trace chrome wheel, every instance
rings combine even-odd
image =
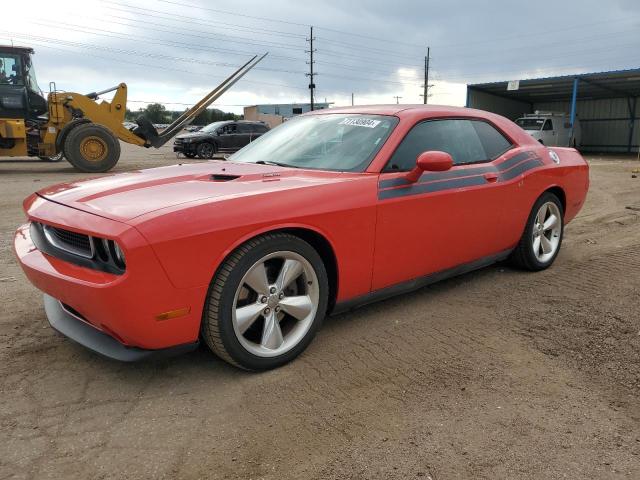
[[[537,260],[542,263],[547,263],[553,258],[559,247],[562,232],[561,217],[560,211],[557,205],[550,201],[543,204],[538,211],[535,217],[532,232],[532,246],[534,254]]]
[[[309,330],[318,311],[319,297],[319,285],[317,276],[311,264],[300,254],[289,251],[278,251],[264,256],[251,267],[242,278],[235,294],[232,311],[232,320],[234,332],[240,343],[248,352],[260,357],[272,357],[281,355],[295,347],[305,336]]]

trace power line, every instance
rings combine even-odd
[[[69,46],[76,46],[83,48],[96,49],[114,53],[126,54],[163,60],[167,60],[216,66],[227,68],[238,68],[238,66],[230,63],[222,62],[209,61],[197,58],[181,57],[176,57],[168,55],[137,51],[133,50],[128,50],[112,47],[106,47],[94,44],[68,41],[33,35],[26,35],[13,32],[7,32],[12,35],[19,37],[31,38]],[[279,69],[264,67],[255,67],[256,70],[269,71],[294,74],[299,75],[305,72]]]
[[[154,65],[126,60],[119,58],[110,57],[91,53],[84,53],[84,55],[109,60],[115,63],[123,63],[150,68],[159,69],[163,71],[174,71],[183,74],[195,75],[205,77],[209,79],[214,78],[227,78],[223,75],[213,75],[208,73],[196,72],[181,69],[177,69],[165,66]],[[258,81],[254,81],[242,79],[244,83],[288,88],[306,90],[305,88],[293,85]],[[30,40],[31,43],[43,48],[66,52],[71,51],[64,48],[50,46],[46,41]],[[23,36],[16,34],[10,34],[15,38],[23,38]],[[4,37],[8,39],[12,37]]]
[[[300,34],[257,27],[252,27],[236,24],[218,21],[205,21],[197,17],[189,16],[157,10],[129,5],[124,3],[103,1],[103,3],[109,3],[126,8],[106,7],[114,10],[129,13],[139,14],[133,10],[141,11],[144,15],[171,21],[183,23],[190,23],[203,26],[217,26],[224,25],[238,28],[250,33],[263,32],[274,35],[304,39],[304,35]],[[169,17],[165,16],[153,15],[153,13],[166,15],[170,15]]]
[[[239,43],[274,47],[291,50],[299,50],[299,48],[278,42],[264,41],[260,43],[255,43],[252,38],[212,33],[212,34],[199,30],[190,30],[191,32],[195,32],[199,35],[177,31],[165,30],[156,28],[152,28],[147,25],[151,25],[171,28],[170,25],[161,24],[145,21],[144,26],[145,30],[151,30],[168,33],[172,33],[180,35],[218,40],[216,37],[221,37],[225,41],[229,41]],[[110,21],[113,23],[131,27],[136,27],[136,25],[132,25],[129,23],[125,23],[114,21]],[[128,18],[111,15],[108,16],[122,20],[134,21]]]
[[[304,27],[308,27],[309,25],[302,23],[282,20],[271,17],[257,16],[245,14],[224,10],[211,8],[189,3],[178,2],[174,0],[157,0],[164,3],[180,6],[200,9],[228,15],[236,16],[258,20]],[[316,29],[328,31],[344,35],[389,43],[393,43],[422,49],[422,45],[405,42],[347,31],[333,28],[316,25]],[[534,37],[538,38],[543,34],[552,33],[572,29],[577,29],[592,25],[612,23],[629,19],[629,16],[612,19],[569,26],[564,26],[560,29],[556,28],[542,31],[537,31]],[[518,33],[510,36],[499,37],[483,41],[475,41],[453,44],[436,44],[437,49],[443,49],[461,46],[476,45],[480,43],[490,43],[501,42],[506,39],[515,38],[522,38],[522,33]]]
[[[187,47],[191,50],[197,50],[205,52],[219,52],[228,54],[241,56],[254,55],[256,51],[242,51],[223,48],[203,47],[195,44],[175,41],[160,40],[149,37],[128,33],[126,34],[110,30],[100,29],[95,27],[85,28],[80,25],[59,21],[52,22],[48,21],[33,21],[34,24],[50,27],[58,27],[63,24],[68,30],[99,36],[124,40],[130,40],[133,38],[141,42],[158,45],[183,47]],[[297,61],[303,62],[305,59],[270,54],[269,58]]]
[[[276,23],[286,24],[305,27],[309,27],[309,25],[301,23],[294,22],[271,18],[256,16],[223,10],[200,6],[195,4],[185,3],[167,0],[158,0],[158,1],[169,4],[186,7],[194,8],[230,15],[253,19],[270,21]]]

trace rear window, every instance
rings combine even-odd
[[[504,136],[488,123],[480,121],[473,121],[472,123],[485,152],[486,159],[494,159],[498,157],[508,150],[511,146],[511,144]]]

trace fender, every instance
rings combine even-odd
[[[77,118],[66,124],[61,130],[59,134],[56,139],[56,152],[60,152],[63,151],[65,141],[68,135],[72,129],[82,124],[93,123],[87,118]]]
[[[336,259],[337,275],[339,280],[340,274],[340,263],[339,258],[336,254],[336,247],[334,241],[329,234],[318,227],[306,224],[294,223],[283,223],[285,224],[273,225],[255,230],[239,238],[226,249],[216,258],[212,264],[212,271],[217,273],[219,267],[232,252],[246,242],[258,236],[289,229],[294,229],[305,230],[316,233],[325,239],[329,244],[333,252]]]

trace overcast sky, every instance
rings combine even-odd
[[[33,1],[3,2],[0,42],[33,46],[36,51],[35,63],[41,88],[47,92],[49,81],[55,81],[58,89],[87,93],[125,82],[129,85],[129,107],[135,109],[150,101],[161,101],[171,109],[181,109],[196,101],[254,54],[269,51],[269,56],[217,102],[218,108],[241,113],[243,104],[307,102],[309,95],[307,85],[309,24],[314,26],[316,57],[316,101],[328,101],[340,105],[350,104],[353,92],[356,104],[395,103],[394,95],[401,96],[400,103],[421,103],[424,58],[427,45],[431,46],[431,103],[464,105],[467,83],[483,82],[640,67],[640,0],[533,1],[427,0],[366,1],[338,0],[295,1],[289,0],[135,0]]]

